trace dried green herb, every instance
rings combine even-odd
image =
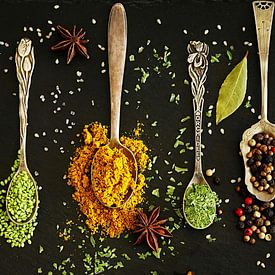
[[[247,52],[242,61],[235,66],[232,71],[228,74],[219,91],[219,95],[217,103],[216,112],[216,124],[218,124],[237,110],[242,103],[244,99],[246,91],[247,81]]]
[[[188,187],[187,191],[184,197],[184,211],[186,219],[196,228],[204,228],[208,225],[212,223],[216,215],[216,206],[218,203],[218,198],[217,194],[210,189],[207,185],[203,184],[193,184],[192,186]]]

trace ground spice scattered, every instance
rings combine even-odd
[[[144,144],[142,140],[128,137],[121,137],[121,143],[131,150],[134,154],[136,158],[138,167],[138,178],[131,197],[129,201],[121,208],[115,209],[106,208],[97,200],[93,192],[91,184],[90,175],[91,166],[93,158],[99,147],[106,145],[109,141],[107,137],[108,132],[107,127],[96,122],[90,125],[86,125],[83,130],[84,145],[76,149],[76,151],[68,171],[68,184],[76,188],[73,194],[73,198],[79,203],[80,209],[87,218],[86,223],[92,233],[98,232],[99,230],[111,237],[118,237],[126,230],[134,230],[137,219],[137,205],[143,201],[144,190],[146,186],[145,177],[143,173],[149,164],[148,149]]]
[[[92,170],[93,190],[97,197],[105,205],[111,207],[115,205],[119,206],[123,204],[128,193],[130,189],[134,190],[135,183],[135,179],[133,176],[133,172],[135,168],[135,164],[129,160],[129,158],[125,155],[121,149],[115,148],[111,148],[108,146],[104,146],[99,150],[94,159],[93,164]]]

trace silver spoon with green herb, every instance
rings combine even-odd
[[[34,51],[31,40],[27,38],[22,38],[18,46],[15,57],[17,76],[19,83],[19,107],[20,129],[20,163],[17,171],[11,181],[7,191],[6,202],[6,212],[11,221],[17,224],[21,225],[29,222],[36,216],[39,202],[37,184],[33,178],[27,166],[26,155],[27,118],[28,101],[30,85],[35,62],[34,57]]]
[[[202,119],[204,100],[203,96],[205,92],[204,82],[206,81],[206,75],[208,68],[207,56],[210,48],[205,43],[198,41],[191,41],[187,48],[189,54],[188,59],[189,66],[188,69],[191,80],[191,89],[193,96],[194,119],[195,127],[195,167],[193,176],[184,193],[183,200],[183,211],[185,219],[190,226],[196,229],[204,229],[212,224],[216,215],[216,207],[217,197],[216,193],[212,191],[204,176],[202,171],[201,154],[201,143]]]

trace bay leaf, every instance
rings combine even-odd
[[[239,108],[243,101],[245,97],[246,90],[247,84],[247,52],[245,57],[237,64],[227,76],[222,85],[219,91],[219,95],[216,107],[216,123],[217,125],[223,120],[235,112]]]

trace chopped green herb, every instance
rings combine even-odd
[[[228,59],[230,62],[233,58],[232,52],[229,50],[227,50],[226,54],[227,54]]]
[[[186,219],[196,228],[204,228],[208,226],[208,225],[212,223],[216,215],[216,206],[218,203],[218,198],[217,194],[210,189],[207,185],[203,184],[194,184],[188,188],[184,197],[184,208]]]
[[[129,56],[129,60],[130,62],[134,62],[135,60],[135,56],[133,54]]]
[[[219,59],[219,57],[222,55],[220,54],[216,54],[213,56],[211,56],[210,62],[212,63],[216,63],[220,62]]]
[[[156,258],[160,259],[161,253],[162,248],[159,248],[157,252],[153,251],[153,254]]]
[[[160,197],[159,192],[159,188],[156,188],[158,189],[154,189],[152,192],[152,196],[153,195],[157,197]]]
[[[142,53],[144,49],[145,48],[141,46],[141,47],[138,48],[138,53]]]

